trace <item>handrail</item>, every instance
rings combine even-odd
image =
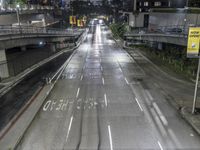
[[[12,25],[8,26],[0,25],[0,37],[1,35],[16,34],[48,34],[59,35],[74,34],[72,35],[77,34],[78,34],[83,31],[80,29],[75,30],[74,28],[74,30],[64,29],[51,28],[41,27],[25,26],[10,26]]]

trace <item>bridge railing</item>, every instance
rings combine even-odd
[[[189,27],[185,25],[179,25],[163,26],[151,26],[151,25],[147,28],[138,28],[133,30],[133,31],[126,33],[126,35],[133,34],[142,34],[140,35],[148,33],[158,34],[162,34],[171,35],[169,34],[173,35],[171,34],[176,35],[187,35],[188,33]]]
[[[46,34],[50,35],[48,34],[57,35],[74,35],[79,34],[84,30],[78,29],[72,29],[74,30],[68,29],[62,29],[52,28],[40,27],[24,26],[0,26],[0,36],[3,35],[7,35],[14,34],[12,35],[19,34]]]

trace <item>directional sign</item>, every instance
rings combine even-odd
[[[199,50],[200,44],[199,46],[200,42],[200,28],[192,27],[189,29],[188,43],[187,50],[187,57],[192,58],[198,58],[199,56]]]

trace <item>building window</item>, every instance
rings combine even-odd
[[[154,6],[161,6],[161,2],[154,2]]]
[[[149,6],[149,3],[148,2],[144,2],[144,6]]]

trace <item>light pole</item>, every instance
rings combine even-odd
[[[187,0],[186,3],[186,7],[189,7],[189,0]]]
[[[18,4],[17,3],[16,8],[17,19],[19,27],[21,27],[20,19],[19,12],[20,5]]]

